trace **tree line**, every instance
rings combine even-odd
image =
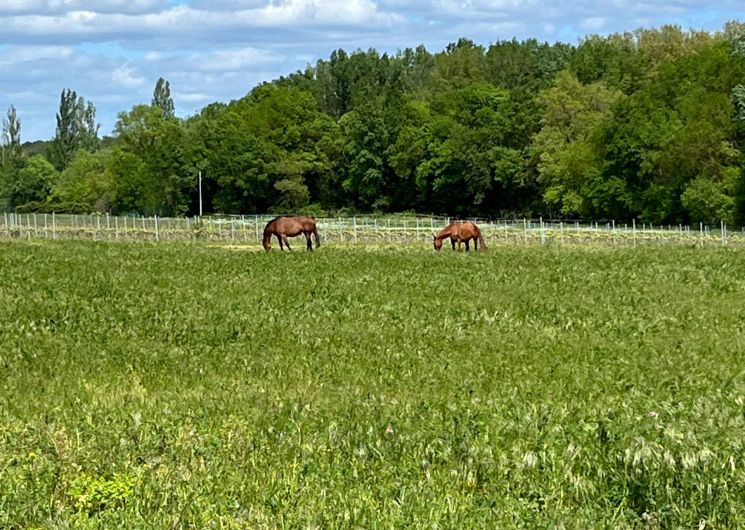
[[[170,216],[196,213],[198,207],[197,174],[202,173],[205,211],[226,213],[285,212],[390,212],[409,211],[466,216],[534,216],[595,219],[635,219],[656,223],[726,222],[745,225],[745,24],[730,22],[720,32],[684,31],[675,25],[606,36],[590,36],[575,45],[524,40],[499,41],[486,47],[463,38],[435,54],[421,46],[391,55],[371,50],[348,53],[341,49],[305,69],[253,88],[245,97],[226,103],[212,103],[190,118],[176,118],[168,81],[159,78],[151,101],[119,114],[112,136],[100,138],[94,105],[67,88],[61,95],[55,138],[47,142],[21,143],[21,122],[12,106],[3,122],[0,207],[18,210],[157,214]]]

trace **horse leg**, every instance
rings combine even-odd
[[[286,235],[283,235],[282,237],[284,241],[285,246],[287,246],[287,248],[290,252],[292,250],[289,244],[289,243],[288,239]]]
[[[474,237],[473,240],[474,248],[474,252],[476,252],[478,251],[478,247],[477,238]]]
[[[306,247],[308,251],[313,251],[313,247],[312,243],[311,234],[310,232],[305,232],[304,234],[306,238]]]
[[[465,244],[466,252],[470,251],[469,250],[469,244],[470,240],[466,239],[465,242]]]
[[[279,246],[281,251],[285,250],[284,249],[283,243],[281,235],[277,234],[276,235],[276,236],[278,240]]]
[[[456,243],[455,239],[453,238],[451,238],[451,240],[452,250],[455,251]]]

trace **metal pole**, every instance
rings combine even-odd
[[[200,168],[199,173],[199,177],[198,181],[199,189],[199,212],[200,218],[203,214],[202,191],[202,172]]]

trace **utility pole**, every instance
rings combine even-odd
[[[199,173],[198,181],[199,191],[199,214],[201,218],[203,212],[202,201],[202,172],[200,168]]]

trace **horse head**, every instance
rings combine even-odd
[[[442,247],[442,239],[440,239],[438,240],[436,235],[433,234],[433,240],[434,250],[439,251]]]

